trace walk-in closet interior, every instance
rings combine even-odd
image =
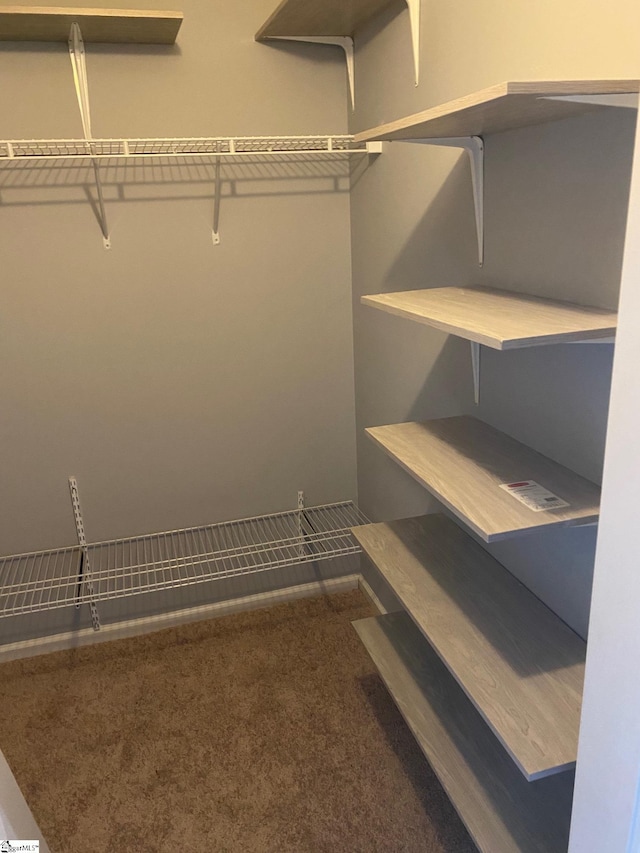
[[[633,0],[450,4],[439,0],[192,0],[158,11],[151,0],[138,10],[0,5],[0,691],[0,832],[12,849],[79,851],[186,849],[224,851],[417,851],[445,853],[638,853],[640,687],[629,671],[640,654],[638,552],[634,536],[639,429],[640,181],[637,134],[640,8]]]

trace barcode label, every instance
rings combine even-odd
[[[500,487],[534,512],[548,511],[569,506],[571,505],[536,482],[529,480],[506,484],[501,484]]]

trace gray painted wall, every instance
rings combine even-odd
[[[370,170],[353,180],[352,227],[359,497],[362,509],[376,520],[442,509],[427,493],[362,435],[366,426],[465,413],[477,416],[595,481],[601,480],[613,347],[608,345],[567,345],[509,353],[482,350],[481,404],[474,407],[469,346],[466,342],[358,304],[361,294],[476,283],[605,307],[617,305],[635,122],[633,110],[613,110],[486,138],[485,193],[486,260],[483,269],[477,267],[471,184],[467,156],[458,150],[393,142]],[[588,14],[580,6],[580,29],[575,32],[564,2],[561,15],[544,18],[542,6],[518,5],[517,11],[498,4],[423,4],[422,81],[416,90],[412,84],[407,14],[393,7],[363,35],[356,60],[359,104],[351,126],[357,131],[504,80],[638,76],[623,26],[640,33],[640,14],[627,3],[605,20],[590,5]],[[532,535],[490,547],[495,556],[584,637],[587,631],[596,534],[594,528]]]
[[[260,514],[295,507],[297,489],[304,488],[308,505],[356,497],[348,175],[346,163],[274,163],[225,166],[221,215],[221,246],[212,246],[213,168],[202,163],[108,168],[105,179],[113,248],[106,253],[87,196],[91,172],[73,166],[0,170],[0,444],[2,451],[0,502],[0,555],[74,543],[75,539],[66,478],[78,477],[88,537],[95,540]],[[185,0],[184,23],[175,48],[87,45],[94,136],[187,136],[346,133],[346,77],[336,52],[297,45],[271,47],[255,43],[253,35],[272,9],[273,0],[231,3],[220,0]],[[82,136],[66,45],[0,45],[0,138],[58,138]]]

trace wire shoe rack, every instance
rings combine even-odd
[[[250,518],[103,542],[83,544],[79,536],[79,546],[14,555],[0,559],[0,618],[88,603],[91,607],[94,628],[99,629],[99,617],[93,613],[96,602],[267,571],[287,566],[359,553],[361,549],[350,532],[350,528],[367,522],[366,517],[351,501],[304,508]]]

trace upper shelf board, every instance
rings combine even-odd
[[[363,304],[440,329],[446,332],[495,349],[502,350],[548,344],[606,338],[614,335],[617,323],[617,313],[607,310],[562,302],[486,287],[447,287],[364,296],[361,300]]]
[[[113,43],[174,44],[183,19],[183,12],[165,11],[55,7],[0,6],[0,41],[27,41],[68,42],[72,22],[79,23],[84,43]]]
[[[369,428],[366,434],[487,543],[554,527],[583,525],[597,522],[599,514],[600,487],[476,418],[460,416],[420,422],[412,422]],[[532,480],[563,501],[553,509],[532,509],[517,498],[518,489],[504,489],[506,485],[523,485]]]
[[[351,0],[347,3],[342,0],[324,0],[320,4],[315,0],[283,0],[255,35],[256,40],[287,36],[353,36],[358,28],[384,8],[390,5],[393,0]]]
[[[505,82],[401,119],[356,134],[356,141],[383,140],[401,140],[477,136],[548,122],[586,113],[600,108],[598,103],[588,100],[561,100],[561,98],[585,98],[609,95],[637,95],[640,89],[640,80],[583,80],[579,81],[523,82]]]

